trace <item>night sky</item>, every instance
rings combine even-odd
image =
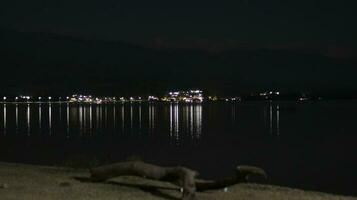
[[[283,51],[322,56],[327,60],[321,62],[315,71],[319,71],[324,64],[333,62],[337,59],[342,62],[332,67],[327,67],[327,72],[321,71],[314,74],[327,74],[327,76],[311,86],[320,89],[327,86],[333,79],[332,85],[336,85],[337,90],[348,86],[349,90],[354,90],[357,84],[351,77],[347,78],[350,82],[342,83],[350,73],[356,72],[354,59],[357,59],[357,30],[355,9],[357,5],[356,1],[308,0],[293,1],[275,0],[269,1],[243,0],[216,2],[198,0],[194,1],[149,1],[139,0],[127,1],[109,0],[105,1],[63,0],[14,0],[0,2],[0,30],[9,30],[24,33],[43,33],[74,37],[88,41],[92,40],[137,45],[147,48],[162,49],[182,49],[187,52],[191,50],[197,50],[205,52],[210,55],[230,51],[245,51],[260,50]],[[280,80],[276,83],[262,83],[251,78],[251,82],[244,83],[246,89],[250,88],[261,89],[261,85],[280,87],[286,84],[284,80]],[[165,67],[158,66],[155,62],[150,67],[165,71]],[[288,83],[288,89],[299,87],[306,88],[310,86],[302,87]],[[287,79],[285,74],[281,74],[273,79]],[[130,68],[130,62],[126,62],[125,66],[121,65],[121,69]],[[243,66],[234,66],[240,69],[239,73],[245,73]],[[225,84],[233,85],[237,82],[229,81]],[[192,81],[185,85],[197,86]],[[60,62],[47,62],[49,66]],[[300,58],[310,64],[310,59]],[[228,80],[223,74],[219,79]],[[25,48],[21,46],[10,48],[17,49]],[[178,71],[169,70],[172,75]],[[342,79],[331,77],[335,74]],[[232,63],[224,59],[222,63]],[[336,72],[332,69],[341,66]],[[308,70],[304,70],[301,74],[306,74]],[[163,72],[161,77],[168,76]],[[231,68],[227,69],[227,77]],[[271,67],[277,64],[273,61]],[[276,74],[274,70],[270,74]],[[56,53],[60,57],[60,52]]]

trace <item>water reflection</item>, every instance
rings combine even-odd
[[[62,114],[61,103],[59,103],[59,119],[61,122],[62,118]]]
[[[194,117],[193,109],[193,105],[191,105],[190,108],[190,118],[189,122],[190,126],[188,127],[191,129],[189,129],[192,136],[194,131],[193,124],[193,115]]]
[[[82,106],[82,134],[85,133],[87,133],[88,128],[87,123],[87,106]]]
[[[3,105],[3,109],[1,114],[3,118],[3,133],[16,132],[24,131],[24,134],[30,135],[37,131],[42,132],[42,129],[47,130],[49,135],[55,135],[62,134],[68,138],[72,135],[87,136],[96,133],[106,133],[110,132],[129,133],[154,133],[160,131],[165,126],[168,130],[165,131],[172,140],[178,145],[184,137],[188,136],[192,139],[200,139],[202,132],[202,105],[198,104],[181,105],[176,103],[168,104],[137,104],[101,105],[90,104],[90,105],[50,103],[34,104],[20,104]],[[12,116],[10,123],[8,120],[8,116]],[[13,124],[16,126],[8,126],[8,124]],[[170,122],[167,124],[166,118]],[[164,121],[157,121],[163,119]]]
[[[93,130],[92,122],[93,118],[92,113],[92,103],[89,108],[89,131],[91,135],[92,133],[92,128]]]
[[[184,109],[184,113],[183,114],[185,117],[184,121],[185,119],[185,129],[188,130],[189,130],[190,126],[189,128],[189,122],[188,124],[190,115],[189,108],[189,106],[185,106]]]
[[[15,130],[16,128],[15,132],[18,133],[18,122],[19,124],[18,115],[18,104],[16,104],[15,107],[15,126],[16,126]]]
[[[2,119],[2,134],[16,133],[23,132],[26,136],[38,132],[47,131],[48,135],[56,134],[62,134],[68,138],[75,135],[84,136],[89,136],[95,134],[104,133],[129,134],[127,133],[139,134],[163,132],[176,144],[180,144],[187,137],[196,140],[202,137],[202,129],[204,105],[200,104],[183,104],[171,103],[167,104],[151,103],[138,103],[110,105],[82,104],[61,104],[55,103],[27,104],[18,103],[14,104],[2,104],[3,108],[0,112]],[[280,135],[281,105],[275,102],[269,102],[263,106],[264,121],[266,129],[271,135]],[[237,116],[238,112],[245,112],[246,107],[242,107],[238,104],[232,104],[227,111],[222,113],[220,117],[226,117],[227,126],[234,128],[239,128],[237,120]],[[218,109],[222,110],[223,106]],[[210,114],[207,113],[209,119]]]
[[[196,138],[200,138],[202,133],[202,105],[200,104],[196,106],[195,105],[196,110],[195,115],[194,114],[196,122],[195,124],[196,126],[195,133],[194,133]]]
[[[96,126],[98,129],[100,121],[99,117],[100,115],[99,114],[100,110],[99,112],[99,106],[97,106],[96,109]]]
[[[270,101],[269,108],[269,113],[270,113],[269,117],[270,115],[269,120],[270,128],[269,129],[271,134],[273,134],[273,111],[271,102]]]
[[[172,104],[170,104],[170,111],[169,116],[170,122],[169,120],[170,124],[170,127],[169,125],[170,129],[170,137],[172,137],[173,129],[172,122],[173,124],[173,115],[172,117],[173,109]]]
[[[269,130],[270,134],[276,134],[278,137],[280,134],[280,105],[278,104],[273,104],[271,101],[269,104]],[[275,128],[274,126],[275,124]]]
[[[184,136],[179,134],[181,134],[188,133],[192,139],[198,139],[201,137],[202,131],[202,105],[198,104],[199,105],[186,105],[182,106],[175,103],[171,103],[173,104],[170,104],[170,111],[169,115],[170,123],[169,121],[170,129],[170,137],[171,137],[175,140],[177,145],[180,143],[180,139]]]
[[[4,104],[3,109],[3,133],[6,134],[7,130],[7,109],[6,104]]]
[[[114,104],[113,109],[113,124],[115,130],[116,128],[116,107]]]
[[[30,104],[27,104],[27,112],[26,116],[27,122],[27,135],[30,135],[31,126],[30,119],[31,121],[30,116]]]
[[[122,103],[121,110],[121,120],[122,128],[122,132],[124,132],[125,128],[125,108],[123,104]]]
[[[106,106],[104,106],[104,127],[107,128],[108,126],[108,112],[107,111],[108,107]]]
[[[277,107],[276,113],[277,117],[277,135],[280,135],[280,109],[278,104]]]
[[[83,125],[83,120],[82,122],[83,116],[83,107],[81,106],[79,106],[79,117],[78,115],[79,119],[79,125],[80,133],[84,132],[82,131]]]
[[[67,136],[68,137],[69,137],[70,125],[70,105],[71,104],[67,103],[66,110],[66,126],[67,132],[66,130]]]
[[[150,104],[149,107],[149,118],[148,116],[149,120],[149,133],[152,133],[155,128],[155,106],[154,104]]]
[[[38,112],[39,120],[38,119],[39,124],[39,128],[41,131],[42,125],[42,106],[43,105],[39,104]],[[17,109],[18,111],[18,106]]]
[[[232,123],[235,124],[236,118],[236,105],[234,102],[232,105],[232,111],[231,109],[232,117]]]
[[[176,140],[176,144],[179,144],[179,115],[178,104],[176,103],[171,103],[170,106],[170,136],[174,138]]]
[[[142,116],[141,114],[142,110],[141,112],[142,108],[141,103],[139,106],[139,132],[141,132],[142,124],[141,125],[142,121]]]
[[[133,106],[134,105],[130,104],[130,125],[131,131],[133,128]]]
[[[52,105],[50,102],[48,110],[48,116],[49,118],[48,117],[49,125],[49,134],[52,135]]]

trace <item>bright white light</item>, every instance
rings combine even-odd
[[[6,100],[7,98],[8,97],[3,97],[3,100]]]
[[[31,98],[28,96],[25,98],[28,100]]]
[[[15,97],[15,100],[18,100],[18,97]]]
[[[68,100],[70,97],[67,96],[66,99]]]
[[[148,100],[158,100],[158,98],[154,96],[150,96],[149,95]]]
[[[48,97],[49,100],[53,99],[51,98],[53,97]]]
[[[38,97],[39,100],[43,99],[41,98],[43,97]]]

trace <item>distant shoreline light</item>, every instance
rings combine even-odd
[[[131,102],[129,103],[138,102],[165,102],[188,103],[202,103],[205,101],[227,101],[227,98],[212,96],[205,97],[202,90],[195,89],[197,90],[187,90],[171,91],[162,96],[158,96],[150,95],[145,97],[141,96],[120,97],[98,96],[92,95],[74,94],[70,96],[29,96],[21,95],[9,97],[10,96],[3,96],[3,102],[10,103],[44,103],[48,102],[53,103],[82,103],[97,104],[118,103],[122,103]],[[235,97],[231,98],[228,98],[228,101],[239,101],[242,99],[239,97]]]

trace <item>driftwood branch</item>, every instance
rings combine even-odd
[[[150,179],[158,180],[162,181],[171,182],[182,187],[183,187],[183,199],[194,199],[196,190],[195,185],[195,178],[198,174],[197,172],[187,168],[178,166],[179,167],[162,167],[142,162],[143,161],[129,161],[127,162],[123,162],[94,168],[90,170],[91,178],[97,181],[104,181],[108,179],[120,176],[138,176]]]
[[[219,180],[196,180],[197,175],[198,177],[198,172],[188,168],[179,166],[175,167],[163,167],[146,163],[142,161],[127,161],[99,167],[90,170],[91,178],[96,181],[104,181],[115,177],[124,176],[137,176],[160,181],[170,182],[183,188],[183,200],[195,199],[195,192],[200,191],[224,188],[235,184],[241,182],[247,181],[250,175],[255,175],[262,176],[266,178],[266,173],[261,168],[249,166],[238,166],[236,169],[236,175],[234,176]]]
[[[267,179],[267,175],[265,171],[262,169],[257,167],[251,166],[238,166],[236,169],[236,173],[234,176],[228,177],[222,179],[214,180],[196,180],[195,182],[197,190],[197,191],[201,191],[219,189],[234,185],[238,183],[245,182],[249,181],[249,177],[252,176],[259,176],[264,178]]]

